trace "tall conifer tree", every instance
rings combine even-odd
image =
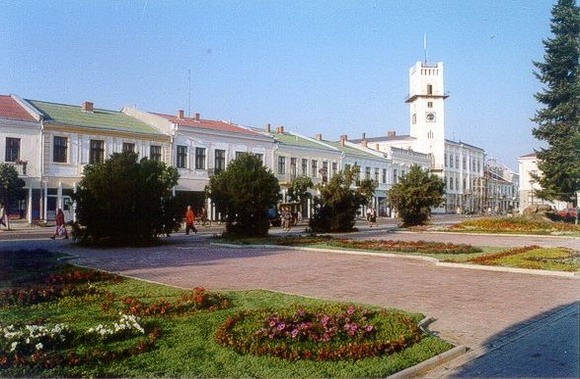
[[[580,82],[578,69],[580,45],[579,33],[580,23],[580,14],[575,0],[558,0],[552,10],[551,28],[552,36],[542,41],[545,48],[544,62],[533,62],[537,70],[534,74],[544,86],[543,90],[535,94],[536,100],[545,106],[537,111],[532,121],[538,125],[533,130],[534,137],[547,143],[547,147],[537,150],[538,168],[542,173],[535,178],[543,189],[536,192],[539,197],[550,200],[559,200],[576,203],[576,191],[580,190],[580,131],[578,111],[580,100]]]

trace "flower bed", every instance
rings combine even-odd
[[[238,352],[256,355],[270,355],[293,361],[303,359],[320,361],[333,360],[356,360],[365,358],[389,355],[395,352],[400,351],[421,340],[422,334],[413,319],[399,312],[389,311],[370,311],[359,307],[349,306],[336,306],[323,308],[312,308],[294,307],[274,311],[263,309],[255,311],[240,312],[229,318],[218,329],[215,336],[217,342]]]
[[[580,270],[580,253],[571,249],[559,248],[542,248],[538,246],[527,246],[520,248],[516,248],[504,251],[494,254],[490,254],[472,258],[470,261],[476,264],[514,267],[532,269],[540,269],[562,271],[576,271]]]
[[[286,246],[296,246],[325,245],[331,247],[350,249],[367,250],[389,252],[400,252],[426,254],[468,254],[481,252],[481,249],[465,244],[442,243],[422,241],[400,241],[375,239],[369,240],[356,240],[344,238],[336,238],[330,236],[296,237],[273,238],[260,242]],[[256,240],[250,241],[256,243]]]
[[[505,217],[503,218],[487,218],[468,220],[449,226],[448,230],[453,231],[487,232],[498,233],[510,233],[533,234],[576,233],[580,233],[580,226],[561,222],[552,222],[536,220],[524,217]]]

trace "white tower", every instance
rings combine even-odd
[[[428,64],[424,62],[418,62],[409,70],[409,95],[406,101],[410,107],[410,135],[416,139],[415,148],[418,152],[432,154],[431,170],[443,176],[445,144],[444,100],[449,96],[444,93],[443,66],[442,61],[435,64]]]

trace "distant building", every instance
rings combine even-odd
[[[487,160],[485,166],[485,195],[483,199],[483,208],[486,213],[499,214],[515,213],[519,208],[520,199],[519,196],[519,175],[497,160],[492,158]]]
[[[542,174],[538,167],[538,161],[535,153],[532,153],[518,157],[519,173],[519,199],[520,211],[522,211],[531,205],[536,204],[544,204],[550,206],[556,210],[560,210],[567,207],[567,203],[559,201],[548,201],[541,199],[536,196],[535,192],[541,189],[540,185],[534,177]]]

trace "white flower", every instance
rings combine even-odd
[[[18,342],[16,341],[14,342],[12,342],[11,345],[10,352],[15,351],[17,346],[18,346]]]
[[[42,350],[43,348],[43,344],[40,342],[35,345],[36,350]]]

